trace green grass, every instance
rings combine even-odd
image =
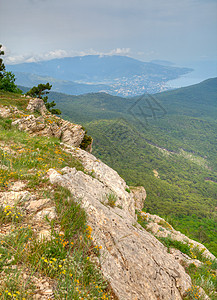
[[[109,192],[106,196],[106,204],[113,208],[113,206],[114,208],[117,201],[117,198],[116,193],[115,195],[112,191],[110,194]]]
[[[20,110],[25,110],[28,104],[28,100],[22,96],[14,93],[2,91],[0,91],[0,105],[7,106],[14,106],[18,108]]]
[[[52,279],[55,284],[54,295],[56,299],[113,299],[108,284],[102,276],[100,268],[96,266],[95,260],[100,254],[100,245],[93,244],[91,233],[92,229],[87,224],[86,214],[79,203],[75,201],[69,191],[61,187],[53,186],[53,193],[49,191],[50,184],[46,176],[47,171],[52,168],[60,172],[63,167],[68,166],[84,172],[84,169],[80,161],[76,159],[62,149],[59,140],[55,138],[39,137],[34,137],[11,127],[11,119],[0,118],[0,192],[9,191],[10,186],[19,179],[24,182],[28,191],[42,198],[50,198],[56,208],[57,217],[54,221],[44,220],[51,229],[51,237],[40,241],[32,226],[32,216],[23,214],[18,205],[0,207],[0,225],[11,225],[8,235],[0,235],[0,282],[0,299],[31,299],[35,293],[34,276]],[[0,94],[0,105],[16,105],[20,109],[25,109],[27,101],[19,96],[8,93]],[[23,278],[22,273],[27,273],[27,279]]]
[[[0,141],[1,145],[0,154],[0,164],[5,167],[0,170],[0,188],[5,189],[14,181],[19,179],[28,180],[30,187],[37,187],[37,184],[43,184],[43,177],[46,173],[48,169],[53,168],[59,170],[65,166],[74,167],[78,170],[83,170],[83,165],[69,154],[63,151],[60,146],[60,141],[54,138],[38,137],[32,137],[24,132],[20,132],[15,129],[6,130],[2,127],[0,134]],[[10,151],[7,151],[8,146],[10,146]]]
[[[0,225],[10,223],[16,223],[21,222],[23,218],[22,213],[16,206],[10,206],[8,205],[4,207],[2,206],[0,206]]]

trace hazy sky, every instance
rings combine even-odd
[[[146,61],[153,59],[169,60],[174,62],[196,60],[216,60],[217,56],[217,0],[97,0],[0,0],[0,43],[4,45],[7,62],[32,61],[57,57],[91,54],[111,54],[115,53],[126,55]]]

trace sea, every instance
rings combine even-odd
[[[166,85],[167,88],[171,89],[183,87],[196,84],[201,82],[209,78],[212,78],[217,77],[217,60],[215,61],[207,61],[187,62],[183,62],[180,64],[174,66],[184,67],[188,67],[193,69],[193,71],[178,78],[177,79],[168,81]]]

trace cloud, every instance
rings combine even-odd
[[[117,48],[112,50],[106,55],[126,55],[130,54],[131,51],[130,48]]]
[[[10,50],[4,46],[2,47],[5,52],[4,61],[8,64],[12,64],[36,62],[53,59],[67,57],[79,56],[92,55],[106,56],[107,55],[129,55],[131,52],[130,48],[116,48],[111,50],[107,52],[101,52],[93,49],[89,49],[85,51],[66,51],[61,49],[55,50],[50,51],[39,55],[37,54],[12,55]]]
[[[14,64],[28,62],[36,62],[45,60],[49,60],[57,58],[61,58],[69,56],[67,52],[64,50],[60,49],[51,51],[41,54],[30,54],[12,55],[10,51],[5,47],[4,46],[5,55],[4,59],[5,63],[10,64]]]

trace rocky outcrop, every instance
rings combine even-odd
[[[96,178],[107,188],[108,188],[111,193],[114,192],[117,197],[116,206],[119,206],[131,214],[131,216],[135,217],[135,205],[133,195],[127,192],[129,188],[124,180],[119,176],[117,172],[108,166],[98,159],[93,155],[81,149],[72,147],[65,145],[65,150],[70,153],[81,161],[87,172],[92,176]]]
[[[83,130],[81,125],[73,124],[68,121],[66,121],[56,117],[61,131],[61,135],[60,140],[64,143],[73,146],[78,147],[81,143],[84,137],[85,133],[85,131]]]
[[[12,123],[13,126],[17,126],[19,130],[25,131],[32,135],[44,136],[51,137],[55,137],[59,139],[63,142],[69,145],[77,147],[80,145],[84,137],[85,133],[81,125],[74,124],[64,120],[56,116],[50,114],[47,110],[42,99],[30,98],[29,103],[26,110],[32,113],[40,113],[40,115],[36,116],[33,114],[25,116],[14,121]],[[8,113],[7,108],[4,108],[4,111],[2,108],[2,114],[4,115]]]
[[[7,118],[12,116],[13,115],[20,114],[21,112],[21,114],[23,113],[16,108],[18,107],[10,106],[4,106],[0,105],[0,117]]]
[[[0,106],[0,117],[6,118],[10,116],[11,112],[10,113],[10,108],[8,107]]]
[[[48,174],[51,184],[60,185],[70,190],[75,199],[81,203],[87,214],[88,224],[92,230],[92,239],[94,244],[99,246],[100,258],[90,254],[90,260],[95,261],[108,281],[118,300],[182,300],[192,287],[191,279],[182,266],[183,261],[186,265],[193,264],[199,268],[202,263],[175,249],[171,249],[169,254],[167,248],[154,236],[168,237],[188,243],[199,248],[210,260],[215,258],[204,246],[188,238],[175,230],[163,219],[154,215],[147,214],[141,211],[146,197],[146,190],[142,187],[129,187],[123,179],[112,169],[91,154],[75,147],[79,146],[84,137],[85,133],[81,126],[70,123],[50,114],[46,109],[42,99],[30,99],[27,108],[31,114],[27,115],[19,112],[16,108],[8,107],[0,107],[0,116],[17,118],[12,124],[33,135],[53,136],[59,138],[62,142],[62,148],[80,161],[84,167],[84,173],[73,168],[66,167],[61,170],[49,169]],[[42,193],[27,189],[27,179],[14,182],[14,177],[7,189],[0,192],[0,205],[5,211],[18,212],[25,216],[26,225],[31,226],[37,241],[43,241],[51,238],[51,225],[45,219],[54,220],[57,216],[55,203],[52,199],[53,189],[49,184],[45,187],[51,190],[51,194]],[[37,287],[36,294],[33,299],[44,299],[53,298],[56,283],[49,282],[49,278],[39,278],[32,276]],[[14,230],[14,224],[1,224],[0,235],[4,236]],[[147,231],[138,224],[135,209],[139,210],[141,215],[147,222]],[[1,145],[1,149],[7,153],[15,154],[15,150],[9,149],[7,145]],[[203,299],[210,299],[202,289],[198,286],[199,296]],[[22,274],[26,277],[31,276],[24,270]],[[8,170],[7,166],[0,164],[0,168]],[[0,274],[5,277],[4,271]],[[57,226],[58,233],[61,228]]]
[[[137,187],[130,187],[130,191],[132,192],[135,203],[135,208],[140,211],[144,208],[144,204],[146,197],[146,192],[144,187],[143,186],[139,186]]]
[[[18,119],[11,124],[14,126],[18,126],[18,130],[25,131],[32,135],[37,135],[51,137],[55,137],[60,138],[61,134],[61,131],[58,125],[52,121],[45,120],[42,116],[36,117],[33,115],[29,115],[29,116]]]
[[[202,252],[204,256],[211,260],[215,260],[216,258],[204,245],[198,242],[187,237],[183,234],[181,232],[177,231],[168,223],[162,218],[156,215],[152,215],[148,213],[142,212],[141,211],[141,215],[145,218],[148,223],[147,225],[147,229],[151,231],[155,236],[160,237],[169,237],[173,240],[176,240],[187,244],[193,248],[198,248],[198,250]]]
[[[48,113],[44,103],[43,99],[35,98],[30,98],[27,108],[27,110],[28,110],[33,113],[34,112],[38,112],[42,115],[46,115]]]
[[[118,298],[122,300],[131,300],[135,299],[139,300],[155,300],[160,299],[177,300],[181,300],[186,291],[191,287],[191,279],[185,272],[183,267],[168,253],[166,248],[153,236],[141,227],[136,221],[135,217],[129,209],[134,203],[132,196],[125,190],[126,184],[118,175],[115,171],[111,171],[108,167],[88,154],[81,150],[77,150],[77,154],[81,159],[87,169],[94,166],[95,178],[80,171],[67,167],[62,170],[62,175],[53,169],[49,170],[49,177],[51,182],[65,187],[69,189],[77,200],[81,202],[87,213],[88,217],[88,222],[93,230],[93,239],[95,243],[101,247],[101,254],[100,259],[101,269],[104,275],[109,281],[113,290]],[[107,201],[108,194],[118,192],[119,203],[123,202],[122,209],[120,205],[111,207]],[[112,174],[116,175],[112,181]],[[128,197],[124,194],[127,193]]]

